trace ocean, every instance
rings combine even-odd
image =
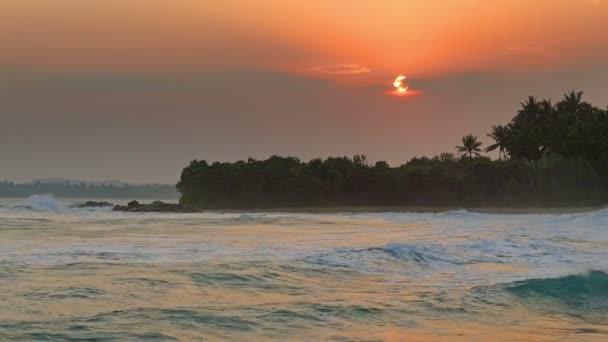
[[[461,210],[436,213],[350,213],[210,212],[195,214],[118,213],[108,208],[72,208],[77,200],[58,200],[44,195],[25,199],[0,199],[0,341],[434,341],[608,341],[608,210],[561,214],[483,214]]]

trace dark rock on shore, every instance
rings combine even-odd
[[[180,204],[172,203],[167,203],[160,201],[155,201],[150,204],[143,204],[138,202],[134,200],[127,203],[127,205],[125,206],[118,205],[114,206],[113,211],[132,212],[155,212],[178,213],[194,213],[201,212],[201,210],[186,207]]]
[[[73,207],[79,208],[92,207],[109,207],[114,206],[114,204],[106,201],[86,201],[85,203],[81,204],[74,205]]]

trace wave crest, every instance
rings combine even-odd
[[[575,275],[570,275],[558,278],[534,279],[514,283],[506,288],[507,291],[516,295],[522,298],[539,297],[555,298],[561,301],[570,302],[574,302],[585,301],[589,299],[601,299],[608,300],[608,274],[601,271],[591,271],[585,274]]]
[[[454,255],[448,253],[442,245],[435,244],[390,243],[384,246],[378,247],[351,249],[340,249],[334,250],[315,256],[307,258],[306,261],[310,263],[326,267],[343,268],[354,270],[377,272],[381,272],[385,271],[389,268],[403,266],[404,264],[415,265],[426,268],[436,266],[462,264],[463,260]]]
[[[608,274],[601,271],[591,271],[585,274],[571,275],[557,278],[533,279],[509,284],[503,289],[508,293],[517,297],[526,305],[534,309],[554,315],[566,315],[592,323],[606,324],[608,315]]]
[[[39,211],[58,212],[62,212],[66,211],[65,207],[54,196],[50,195],[31,195],[26,201],[25,207],[29,209]]]

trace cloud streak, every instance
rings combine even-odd
[[[372,72],[370,68],[365,67],[358,64],[333,64],[331,65],[326,65],[315,67],[314,70],[320,73],[331,74],[356,74]]]

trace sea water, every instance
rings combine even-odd
[[[73,208],[74,201],[58,201],[45,195],[26,199],[0,200],[0,340],[68,340],[231,341],[555,341],[608,340],[608,210],[563,214],[498,215],[459,211],[436,213],[249,213],[151,214],[111,212],[111,208]]]

